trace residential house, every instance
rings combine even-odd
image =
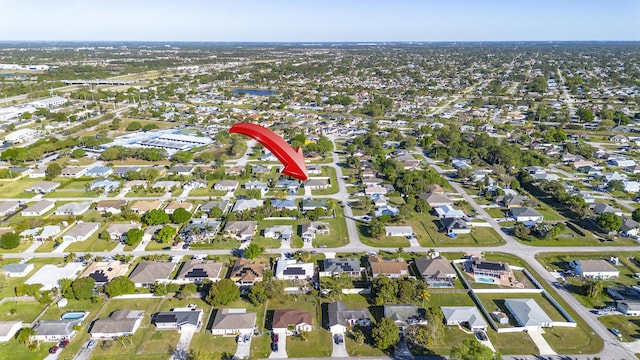
[[[355,278],[359,278],[363,269],[360,264],[360,260],[355,258],[332,258],[328,259],[323,259],[323,269],[319,272],[319,276],[323,277],[324,276],[330,277],[335,275],[336,276],[347,276]]]
[[[86,240],[90,237],[99,229],[101,224],[97,222],[78,222],[75,226],[64,235],[62,236],[62,240],[71,242],[82,241]]]
[[[386,188],[382,186],[378,186],[372,185],[374,186],[367,186],[365,189],[365,195],[370,197],[376,195],[386,195],[388,192]]]
[[[9,341],[14,338],[14,337],[21,328],[23,324],[22,321],[0,321],[0,343]]]
[[[424,308],[419,308],[415,305],[411,304],[391,304],[389,305],[383,305],[383,311],[384,317],[388,318],[394,321],[395,324],[402,329],[409,325],[427,325],[426,312]]]
[[[30,341],[47,342],[57,342],[65,340],[71,341],[77,333],[74,329],[75,326],[80,324],[81,320],[40,320],[33,328],[35,335],[30,336]]]
[[[72,202],[63,205],[59,207],[55,210],[53,214],[55,215],[72,216],[76,216],[81,215],[88,211],[92,203],[90,202]]]
[[[528,298],[530,299],[504,299],[504,305],[511,315],[516,321],[520,327],[524,327],[530,331],[539,331],[543,328],[553,327],[551,318],[544,312],[534,299]]]
[[[297,210],[298,208],[296,205],[295,200],[286,200],[272,199],[271,206],[277,210]]]
[[[297,181],[286,179],[285,180],[281,180],[276,183],[275,188],[285,188],[287,191],[289,195],[293,195],[297,194],[300,183]]]
[[[209,201],[201,206],[200,207],[199,209],[207,213],[212,212],[210,211],[214,208],[218,208],[222,211],[223,215],[229,208],[230,204],[228,200],[221,200],[219,201]]]
[[[269,168],[260,164],[256,165],[251,167],[251,173],[255,175],[259,174],[263,174],[268,173],[270,172]],[[308,168],[307,169],[308,171]]]
[[[467,234],[471,233],[471,226],[464,219],[460,218],[441,218],[439,221],[441,225],[442,230],[443,230],[448,234]]]
[[[385,226],[385,235],[389,237],[402,237],[413,236],[414,234],[413,230],[411,226]]]
[[[258,282],[262,281],[264,271],[269,267],[265,264],[248,260],[244,258],[240,258],[235,261],[233,268],[231,270],[229,278],[235,282],[239,286],[250,286]]]
[[[514,208],[510,210],[512,218],[517,222],[521,222],[525,223],[534,222],[532,223],[542,222],[544,218],[539,212],[530,207],[525,207],[523,208]]]
[[[435,207],[434,210],[439,218],[462,218],[466,217],[466,215],[463,211],[455,209],[450,206],[447,205],[443,206]]]
[[[505,207],[509,209],[516,208],[526,207],[530,204],[530,200],[527,196],[513,195],[505,195],[496,197],[495,201],[499,206]]]
[[[429,193],[440,194],[445,194],[446,192],[446,190],[441,186],[437,184],[430,184],[427,186],[427,190]]]
[[[96,210],[102,213],[120,214],[122,207],[127,204],[127,200],[103,200],[98,202],[96,206]]]
[[[276,225],[276,226],[265,228],[264,231],[263,236],[266,238],[280,239],[284,241],[290,241],[293,235],[293,229],[292,225]]]
[[[17,201],[7,201],[0,203],[0,216],[5,216],[10,215],[14,213],[19,209],[20,205],[21,204]]]
[[[235,180],[221,180],[214,185],[214,190],[218,191],[222,191],[233,192],[238,188],[239,182]]]
[[[138,264],[128,277],[134,283],[136,287],[151,287],[156,282],[166,282],[169,278],[177,263],[169,262],[162,262],[146,261],[138,263]]]
[[[299,263],[294,259],[287,259],[281,256],[277,261],[274,275],[276,279],[285,280],[308,280],[312,278],[314,274],[314,263]]]
[[[183,209],[189,212],[191,212],[193,208],[193,204],[189,202],[179,201],[171,201],[164,209],[167,214],[172,214],[178,209]]]
[[[453,287],[453,280],[457,278],[457,274],[450,261],[442,256],[439,256],[432,259],[427,257],[421,258],[417,258],[414,262],[417,272],[428,285],[430,287],[438,288],[439,287]]]
[[[139,214],[143,214],[151,210],[159,209],[163,203],[159,200],[139,200],[131,206],[131,210],[135,213]]]
[[[308,165],[307,166],[307,173],[310,175],[320,175],[322,172],[322,168],[320,165],[310,164]]]
[[[52,240],[55,236],[61,232],[60,226],[54,225],[47,225],[49,226],[39,227],[24,230],[20,234],[21,238],[30,239],[38,241],[43,241]]]
[[[195,167],[194,166],[182,165],[178,165],[174,166],[169,169],[169,173],[171,174],[183,176],[188,176],[192,175],[195,169]]]
[[[115,224],[111,224],[105,229],[109,234],[111,239],[119,241],[123,239],[128,231],[132,229],[140,229],[142,225],[131,222],[133,223]]]
[[[244,188],[248,190],[259,190],[263,193],[262,194],[266,193],[269,189],[267,184],[261,181],[257,180],[249,180],[244,184]]]
[[[400,211],[398,207],[396,207],[389,205],[382,205],[375,209],[374,215],[377,219],[379,217],[388,215],[393,217],[398,215]]]
[[[344,333],[348,327],[350,328],[356,325],[367,327],[371,326],[371,314],[368,308],[356,309],[348,309],[346,304],[341,302],[327,303],[327,312],[324,318],[324,326],[332,333]]]
[[[88,170],[87,167],[77,166],[69,166],[71,167],[66,167],[62,169],[61,174],[62,177],[69,177],[78,178],[84,176]]]
[[[640,315],[640,289],[636,286],[611,286],[607,288],[607,293],[615,300],[616,308],[618,311],[628,316],[636,316]]]
[[[277,157],[273,154],[270,152],[268,152],[266,153],[260,157],[260,161],[263,162],[274,162],[278,161]]]
[[[303,223],[301,226],[301,236],[303,241],[308,242],[314,240],[317,234],[325,235],[329,234],[331,229],[329,223],[314,221],[316,222]]]
[[[114,191],[118,189],[121,183],[122,182],[114,180],[106,179],[96,179],[89,184],[89,190],[93,191],[98,190],[102,190],[107,193],[110,192]]]
[[[247,210],[251,210],[260,207],[264,206],[264,202],[263,200],[253,199],[240,199],[238,200],[237,200],[233,207],[232,211],[235,212],[241,212]]]
[[[198,284],[207,279],[213,282],[217,282],[223,276],[222,271],[224,267],[222,263],[215,262],[211,260],[199,260],[193,259],[185,262],[182,267],[176,278],[177,280],[181,280],[183,282],[193,282]]]
[[[368,269],[374,278],[381,276],[392,278],[398,278],[409,275],[409,268],[407,263],[402,259],[398,259],[389,261],[382,258],[378,256],[370,256],[367,258],[368,262]]]
[[[190,224],[183,227],[179,235],[184,241],[189,242],[199,242],[212,239],[215,237],[221,224],[221,221],[199,218],[201,219],[192,219]]]
[[[487,324],[484,318],[475,306],[442,306],[441,309],[444,315],[446,325],[460,325],[465,326],[472,331],[486,331],[487,328]]]
[[[242,241],[247,241],[251,239],[255,235],[257,228],[257,221],[228,221],[225,226],[224,229],[225,236],[230,236]]]
[[[434,208],[443,206],[452,207],[454,203],[452,200],[443,194],[439,193],[424,193],[417,196],[420,198],[426,200],[430,207]]]
[[[637,222],[631,219],[627,218],[623,218],[623,223],[619,231],[619,232],[622,236],[631,237],[638,237],[640,226]]]
[[[34,270],[34,264],[26,263],[18,263],[16,264],[8,264],[3,266],[2,271],[6,276],[10,278],[15,277],[22,277],[27,276],[30,272]]]
[[[96,285],[104,285],[115,278],[120,276],[124,276],[127,272],[129,267],[128,263],[117,261],[112,261],[106,262],[102,261],[100,262],[92,262],[87,268],[80,276],[80,278],[85,277],[90,277],[94,279]]]
[[[56,265],[52,265],[48,264],[43,266],[39,269],[28,279],[24,283],[28,285],[37,284],[42,284],[41,291],[51,290],[59,286],[60,279],[75,279],[80,271],[85,267],[82,262],[70,262],[61,267]]]
[[[232,166],[234,167],[230,167],[226,170],[226,174],[230,176],[239,176],[244,173],[245,168],[242,166]]]
[[[573,269],[576,275],[586,277],[584,278],[606,279],[615,278],[619,277],[620,273],[618,269],[617,269],[606,260],[573,260],[569,262],[569,266]]]
[[[114,176],[124,177],[128,174],[126,173],[132,172],[134,173],[140,171],[141,168],[138,166],[131,166],[127,167],[120,167],[116,168],[112,171]]]
[[[593,205],[593,212],[599,215],[609,212],[621,217],[623,216],[622,210],[616,208],[606,203],[598,202]]]
[[[625,181],[623,185],[624,185],[624,189],[623,190],[628,193],[636,193],[640,192],[640,182],[636,181]]]
[[[217,312],[214,308],[216,312],[211,330],[211,335],[235,335],[239,334],[243,335],[246,334],[251,335],[254,331],[256,327],[256,313],[247,313],[245,309],[217,309]]]
[[[273,311],[272,330],[275,333],[284,333],[287,335],[292,335],[304,331],[311,331],[313,328],[312,323],[313,315],[312,313],[296,309],[278,309]]]
[[[327,180],[323,179],[309,179],[304,182],[304,187],[313,190],[317,190],[326,189],[330,187],[330,185]]]
[[[107,318],[102,318],[94,321],[89,332],[93,338],[106,339],[135,334],[135,333],[140,326],[144,315],[144,311],[138,310],[130,310],[121,309],[113,311]]]
[[[328,205],[327,201],[323,200],[319,200],[304,199],[301,203],[301,208],[303,212],[314,210],[317,208],[320,208],[326,210],[328,209]]]
[[[164,181],[158,181],[151,186],[154,188],[159,188],[164,190],[165,191],[171,191],[172,189],[180,187],[181,183],[178,181],[174,181],[166,180]]]
[[[183,330],[187,330],[191,332],[197,331],[202,325],[203,311],[195,309],[195,306],[184,308],[175,308],[168,312],[160,312],[155,314],[153,322],[158,330],[176,330],[181,334]]]
[[[112,174],[113,170],[109,167],[101,166],[96,166],[94,167],[93,167],[88,170],[87,171],[85,175],[91,177],[106,177]]]
[[[57,189],[60,185],[60,183],[56,182],[45,181],[41,181],[36,183],[29,187],[25,189],[25,191],[30,192],[36,192],[42,194],[44,194],[52,192]]]
[[[480,258],[473,258],[471,261],[470,268],[476,282],[485,283],[492,283],[502,285],[508,285],[513,282],[515,278],[509,264],[501,262],[488,261]]]

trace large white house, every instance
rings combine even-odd
[[[279,258],[277,261],[275,275],[276,278],[282,280],[287,280],[310,279],[314,276],[314,263],[297,263],[296,259],[291,259]]]

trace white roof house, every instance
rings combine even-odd
[[[90,202],[72,202],[63,205],[59,207],[54,211],[53,215],[70,215],[72,216],[81,215],[88,211],[92,203]]]
[[[100,228],[100,223],[96,222],[80,222],[64,235],[62,238],[65,241],[72,241],[70,242],[79,241],[83,241],[87,239]]]
[[[280,225],[276,226],[270,227],[264,229],[264,238],[270,238],[288,240],[292,237],[293,233],[293,229],[292,225]]]
[[[436,207],[434,209],[437,214],[439,218],[460,218],[465,217],[465,213],[463,211],[455,209],[453,207],[446,205],[442,206]]]
[[[399,237],[410,236],[414,234],[413,230],[411,226],[385,226],[385,232],[386,236],[397,237]]]
[[[232,210],[234,212],[241,212],[248,209],[252,209],[263,206],[264,205],[264,201],[263,200],[251,199],[239,199],[234,205],[234,206]]]
[[[278,258],[276,266],[275,277],[278,279],[285,280],[308,279],[312,278],[314,274],[314,263],[297,263],[296,259],[292,259]]]
[[[22,321],[0,321],[0,342],[6,342],[11,340],[15,335],[22,327]]]
[[[453,306],[449,307],[440,307],[445,317],[447,325],[462,325],[466,326],[473,331],[476,330],[486,330],[487,324],[484,318],[475,306]]]
[[[41,200],[31,205],[25,209],[21,211],[21,215],[25,217],[30,216],[42,216],[54,207],[55,203],[51,201],[45,200]]]
[[[608,262],[608,261],[600,259],[602,260],[573,260],[568,263],[574,270],[577,275],[582,276],[588,278],[593,278],[606,279],[619,277],[620,271]]]
[[[2,267],[2,271],[9,277],[23,277],[30,273],[34,268],[34,264],[24,263],[20,263],[16,264],[8,264]]]
[[[79,262],[69,262],[64,267],[60,267],[53,265],[45,265],[42,267],[33,275],[24,283],[28,285],[35,284],[42,284],[43,286],[40,290],[44,291],[53,289],[58,286],[58,281],[61,279],[75,279],[78,274],[84,267],[83,263]]]
[[[525,327],[531,330],[539,330],[544,327],[552,327],[552,320],[542,309],[536,302],[534,299],[505,299],[504,302],[505,306],[516,321],[521,327]]]

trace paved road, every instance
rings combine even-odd
[[[83,344],[80,350],[75,356],[72,360],[89,360],[90,356],[93,351],[95,347],[90,349],[87,346],[91,339],[90,339]]]

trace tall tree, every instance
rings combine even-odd
[[[206,297],[206,301],[214,306],[223,306],[227,305],[236,300],[240,298],[239,289],[235,282],[229,279],[223,279],[211,285],[210,289]]]
[[[380,319],[380,320],[372,330],[372,337],[374,346],[382,350],[386,350],[390,348],[396,344],[400,339],[399,333],[398,329],[393,320],[389,318],[384,317]]]

